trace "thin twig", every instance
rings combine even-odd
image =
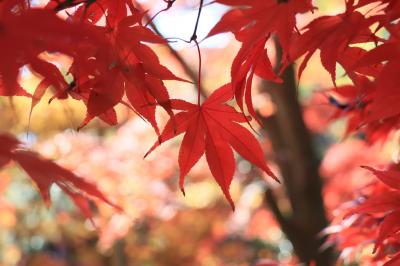
[[[291,227],[289,220],[283,215],[278,205],[277,200],[271,189],[267,187],[265,193],[265,203],[266,203],[281,227],[282,231],[286,234],[290,231],[290,227]]]
[[[196,22],[193,33],[190,39],[190,41],[196,41],[197,43],[197,31],[198,27],[201,14],[203,6],[203,4],[204,0],[200,0],[200,4],[197,16]]]
[[[167,47],[172,56],[177,60],[182,67],[187,76],[195,83],[193,84],[199,84],[198,80],[198,76],[195,72],[183,57],[174,49],[172,47],[169,43],[167,43]],[[150,22],[149,25],[154,31],[156,33],[162,37],[164,37],[163,36],[154,22]],[[200,93],[202,98],[206,98],[207,94],[206,90],[205,89],[201,83],[200,84]],[[142,6],[138,3],[136,3],[136,5],[140,10],[144,10],[143,6]],[[146,20],[150,20],[151,18],[146,12],[145,17]]]
[[[163,12],[164,12],[170,9],[173,5],[176,0],[164,0],[165,3],[167,3],[167,6],[163,9],[159,11],[149,19],[145,26],[147,27],[150,23],[153,23],[153,21],[157,16]]]

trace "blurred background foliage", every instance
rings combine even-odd
[[[0,108],[2,115],[1,132],[9,132],[19,135],[21,140],[38,152],[96,183],[101,190],[124,209],[122,213],[95,201],[92,207],[96,210],[95,227],[81,215],[63,193],[55,185],[51,188],[52,206],[47,209],[29,178],[12,164],[0,172],[0,265],[45,265],[54,266],[141,265],[145,266],[162,265],[252,265],[264,258],[279,260],[281,265],[292,265],[296,263],[291,244],[284,236],[264,201],[265,186],[275,186],[279,207],[288,210],[288,203],[281,188],[268,180],[247,162],[238,157],[237,169],[231,191],[237,207],[236,211],[232,212],[209,172],[203,157],[185,180],[186,198],[178,190],[178,143],[170,142],[144,160],[143,155],[157,138],[150,127],[123,106],[118,108],[119,126],[109,127],[96,119],[80,132],[76,132],[76,128],[84,118],[85,108],[80,102],[69,100],[47,102],[49,95],[36,107],[29,120],[30,100],[22,98],[0,98]],[[350,200],[354,190],[369,182],[370,175],[358,166],[364,164],[379,164],[397,156],[392,144],[368,148],[363,142],[351,137],[342,141],[344,120],[328,125],[329,118],[335,107],[329,104],[325,95],[317,91],[332,87],[330,76],[321,67],[316,54],[301,79],[299,95],[304,107],[304,118],[314,137],[316,147],[321,157],[325,154],[320,172],[324,178],[324,195],[328,216],[333,219],[335,209],[346,200]],[[204,66],[203,72],[205,89],[210,92],[229,80],[229,68],[238,45],[230,35],[224,35],[217,40],[202,43]],[[177,36],[176,25],[171,25],[175,12],[191,14],[198,1],[177,1],[175,9],[160,15],[155,21],[166,36]],[[314,13],[299,17],[301,25],[320,14],[334,14],[343,11],[343,0],[327,1],[313,1],[320,9]],[[195,97],[194,88],[191,84],[169,82],[167,86],[174,97],[188,98]],[[267,94],[254,94],[254,101],[261,114],[267,116],[273,113],[276,108]],[[179,75],[185,77],[182,68],[164,47],[155,47],[160,55],[161,61]],[[197,56],[193,47],[177,44],[178,51],[192,67],[196,68]],[[40,80],[25,69],[21,69],[21,82],[28,91],[32,91]],[[153,11],[160,9],[162,1],[149,0],[141,2]],[[271,159],[271,145],[266,137],[260,137],[267,158]],[[222,10],[220,6],[209,5],[205,9],[217,19]],[[193,16],[187,15],[188,23],[182,22],[191,32]],[[44,55],[51,57],[68,65],[68,59],[53,55]],[[161,124],[165,122],[165,115],[160,111],[158,118]],[[199,31],[205,35],[210,28],[205,24]],[[359,254],[358,260],[362,262],[365,254]]]

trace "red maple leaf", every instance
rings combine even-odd
[[[300,35],[295,38],[289,52],[289,63],[299,58],[300,56],[305,55],[305,57],[299,68],[298,76],[300,77],[308,62],[312,55],[319,49],[320,51],[321,62],[325,69],[330,73],[333,83],[336,84],[336,63],[339,62],[342,55],[348,49],[350,44],[369,42],[377,42],[379,39],[371,32],[370,27],[377,19],[373,17],[367,18],[359,12],[349,3],[347,3],[347,8],[344,13],[332,16],[323,16],[314,20],[305,27],[305,31]],[[346,69],[346,65],[342,65]]]
[[[117,21],[112,31],[102,29],[110,42],[102,46],[91,47],[86,52],[76,57],[70,70],[75,79],[76,86],[71,92],[72,96],[83,101],[87,106],[87,114],[79,129],[84,126],[95,117],[98,116],[107,122],[113,125],[117,123],[114,107],[120,103],[130,106],[123,101],[123,96],[127,95],[131,107],[143,118],[150,122],[158,135],[159,132],[155,117],[155,108],[157,104],[164,108],[168,114],[173,115],[170,105],[168,92],[162,80],[173,80],[186,81],[176,76],[164,66],[160,62],[157,55],[146,43],[165,44],[166,42],[163,38],[142,25],[143,13],[135,10],[133,14]]]
[[[78,100],[82,100],[87,107],[87,114],[85,119],[78,128],[81,128],[97,116],[112,126],[118,122],[114,107],[120,103],[127,105],[122,99],[126,93],[131,104],[138,114],[150,122],[158,133],[155,117],[155,103],[159,104],[172,116],[168,92],[164,85],[163,80],[181,80],[159,62],[158,56],[143,42],[158,43],[165,43],[165,40],[141,24],[143,13],[126,4],[130,1],[100,1],[95,3],[78,1],[69,4],[85,3],[72,16],[81,17],[81,11],[86,10],[84,14],[90,16],[90,8],[96,6],[95,10],[102,10],[101,16],[105,16],[108,22],[113,22],[112,27],[93,25],[98,21],[92,20],[87,23],[80,19],[61,20],[52,9],[29,8],[24,0],[8,0],[0,3],[0,53],[3,62],[0,66],[0,94],[8,96],[19,95],[30,95],[17,83],[19,70],[23,65],[28,65],[31,70],[43,78],[35,90],[32,102],[32,110],[50,86],[56,90],[53,98],[64,99],[69,95]],[[56,66],[40,57],[43,52],[58,52],[72,57],[73,62],[69,72],[74,78],[73,82],[68,84]],[[132,14],[128,16],[127,11],[128,6],[131,10]],[[107,9],[103,10],[102,5],[106,5]]]
[[[314,9],[310,0],[282,1],[271,0],[263,1],[255,1],[243,0],[239,1],[225,0],[217,0],[218,3],[234,6],[241,6],[227,12],[208,34],[210,36],[220,33],[229,31],[235,34],[236,39],[243,43],[233,62],[231,70],[231,83],[235,93],[235,97],[242,112],[244,111],[243,102],[245,102],[250,115],[258,120],[252,104],[251,93],[252,82],[254,74],[264,79],[276,82],[282,82],[280,78],[275,74],[266,50],[265,45],[272,35],[276,33],[283,50],[283,56],[284,62],[296,27],[296,14],[303,13]]]
[[[228,11],[214,27],[207,36],[211,36],[223,32],[232,32],[238,40],[249,46],[253,46],[261,40],[265,38],[269,38],[274,32],[278,37],[279,41],[284,51],[287,52],[294,32],[296,27],[296,14],[304,13],[308,11],[312,11],[314,8],[310,0],[292,0],[286,1],[268,0],[262,1],[240,0],[218,0],[215,2],[231,6],[240,6],[238,8]]]
[[[91,197],[97,198],[121,211],[121,208],[111,202],[95,185],[76,175],[70,171],[49,160],[42,158],[37,153],[20,148],[20,142],[12,136],[5,134],[0,134],[0,167],[2,167],[11,160],[15,161],[32,179],[36,184],[42,197],[48,206],[50,203],[50,188],[53,184],[57,184],[66,194],[70,196],[73,201],[85,216],[90,219],[92,218],[92,214],[88,199]]]
[[[170,118],[158,140],[147,153],[146,156],[162,143],[180,134],[185,133],[180,149],[178,163],[179,161],[180,175],[179,182],[181,190],[183,191],[184,178],[205,152],[210,171],[234,210],[234,204],[229,192],[229,188],[232,180],[235,169],[235,161],[232,148],[244,158],[258,167],[276,180],[278,180],[266,164],[261,147],[257,140],[247,129],[239,124],[247,122],[247,120],[242,113],[237,112],[234,108],[225,103],[233,97],[231,85],[227,84],[218,89],[200,106],[181,100],[172,100],[172,107],[177,110],[182,110],[174,116],[175,120]]]
[[[374,252],[377,252],[376,259],[384,259],[388,254],[389,248],[398,246],[400,242],[399,234],[400,228],[399,224],[400,220],[400,187],[399,183],[400,177],[400,173],[398,170],[398,165],[391,165],[387,170],[377,170],[371,167],[366,166],[362,167],[373,173],[382,183],[377,182],[369,185],[365,188],[370,192],[360,201],[356,202],[355,206],[351,207],[346,216],[355,215],[353,221],[345,231],[353,230],[358,236],[363,233],[356,230],[367,232],[370,231],[370,235],[366,236],[375,242]],[[388,261],[383,265],[397,265],[400,260],[400,253],[398,249],[394,249]],[[345,243],[350,241],[343,235]],[[349,243],[349,246],[360,244],[358,243]],[[374,228],[372,231],[368,228]]]

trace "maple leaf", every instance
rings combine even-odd
[[[56,90],[55,94],[59,100],[67,97],[66,91],[69,85],[68,85],[63,76],[55,65],[37,58],[31,58],[29,66],[32,71],[40,76],[44,77],[40,83],[37,86],[32,97],[31,110],[32,113],[34,107],[38,104],[48,88],[52,86]]]
[[[374,50],[384,51],[388,48],[392,49],[384,44],[365,54],[356,65],[355,71],[360,72],[360,69],[377,69],[379,73],[375,73],[375,79],[371,81],[364,77],[363,82],[359,82],[354,78],[355,86],[351,86],[354,93],[352,97],[353,107],[346,110],[347,115],[352,116],[352,125],[348,125],[348,132],[357,130],[362,127],[366,128],[368,139],[372,141],[380,139],[384,140],[393,130],[398,128],[400,109],[397,103],[399,99],[397,91],[399,79],[398,70],[400,66],[398,60],[391,59],[383,65],[378,65],[378,68],[374,68],[379,62],[388,58],[387,51],[379,54]],[[396,59],[396,54],[394,49],[392,54]],[[336,91],[340,93],[340,89]]]
[[[339,64],[343,66],[343,68],[347,70],[347,74],[354,84],[359,83],[360,75],[364,76],[377,77],[382,69],[382,64],[379,63],[357,67],[354,66],[354,62],[358,62],[362,60],[369,52],[359,47],[347,47],[342,53],[338,55],[338,60]]]
[[[92,218],[92,214],[88,199],[88,196],[97,198],[115,208],[121,211],[121,208],[110,201],[95,185],[76,175],[70,171],[49,160],[40,157],[37,153],[20,148],[21,143],[11,135],[4,134],[0,134],[0,167],[2,167],[11,160],[15,161],[32,179],[36,184],[42,197],[48,206],[50,203],[50,188],[53,184],[57,184],[66,194],[70,196],[73,201],[85,216],[90,219]]]
[[[374,232],[378,232],[368,237],[375,242],[374,253],[378,251],[376,258],[387,256],[388,247],[397,246],[400,242],[398,235],[400,228],[399,224],[400,218],[400,185],[399,187],[400,173],[398,170],[398,165],[391,165],[387,170],[377,170],[368,166],[364,166],[362,167],[372,172],[382,183],[376,182],[367,186],[370,187],[368,195],[362,201],[357,203],[354,207],[351,207],[347,215],[357,214],[350,228],[364,230],[363,227],[375,227]],[[397,265],[400,253],[397,249],[388,261],[383,265]],[[364,222],[362,220],[367,220],[369,225]]]
[[[162,80],[172,80],[187,81],[176,76],[164,66],[160,62],[157,55],[146,43],[166,44],[163,38],[141,24],[144,13],[136,10],[131,15],[118,19],[111,32],[104,32],[109,41],[102,46],[92,47],[81,55],[76,57],[69,72],[74,76],[76,85],[74,90],[70,93],[74,98],[82,100],[87,105],[87,114],[79,129],[83,127],[97,116],[109,124],[114,125],[118,122],[114,108],[117,104],[121,103],[134,109],[137,114],[151,123],[157,134],[160,134],[155,117],[155,109],[156,103],[164,108],[168,114],[173,115],[169,101],[169,94]],[[125,94],[128,98],[130,105],[122,100]]]
[[[352,65],[353,69],[357,69],[358,70],[359,68],[378,64],[385,61],[395,61],[399,59],[400,59],[400,40],[395,40],[397,41],[388,41],[385,43],[371,50],[366,53],[360,58],[359,59],[355,65],[354,64]]]
[[[1,168],[11,161],[12,154],[12,150],[13,150],[18,147],[19,143],[19,141],[10,135],[6,134],[0,134],[0,168]]]
[[[22,89],[18,82],[18,76],[20,68],[25,65],[29,66],[31,71],[43,78],[35,90],[32,100],[31,111],[51,85],[55,90],[55,98],[62,99],[67,98],[67,92],[69,88],[69,84],[65,81],[63,76],[55,65],[44,60],[40,55],[45,52],[52,53],[61,53],[69,56],[75,59],[82,57],[83,53],[92,55],[96,52],[87,52],[91,49],[97,51],[102,49],[108,51],[110,50],[107,39],[105,39],[97,28],[91,25],[85,25],[81,23],[73,23],[63,20],[50,10],[35,8],[28,8],[26,1],[12,0],[9,0],[0,2],[0,55],[2,58],[2,64],[0,64],[0,81],[1,85],[0,94],[8,96],[20,95],[31,96]]]
[[[179,184],[182,191],[184,194],[184,178],[201,157],[204,153],[205,155],[211,172],[234,210],[234,204],[229,192],[229,188],[235,171],[235,161],[232,148],[244,158],[258,167],[274,179],[278,180],[266,164],[261,147],[257,140],[247,129],[239,124],[247,122],[247,120],[242,113],[237,112],[234,108],[225,103],[233,97],[231,85],[227,84],[218,89],[200,106],[181,100],[171,100],[173,109],[182,110],[174,116],[175,120],[169,119],[159,139],[146,154],[145,157],[162,143],[180,134],[185,133],[180,147],[178,160],[180,169]],[[173,126],[175,121],[177,125]]]
[[[266,50],[264,47],[266,39],[259,42],[256,46],[250,49],[244,43],[234,59],[231,70],[232,83],[231,83],[235,93],[235,98],[241,111],[244,112],[244,102],[246,103],[247,109],[251,116],[255,118],[257,122],[261,125],[261,123],[258,119],[252,103],[252,95],[251,90],[253,78],[255,74],[267,80],[272,80],[281,84],[282,81],[274,72]]]
[[[395,0],[381,0],[377,3],[377,1],[375,0],[359,0],[355,7],[360,7],[368,5],[373,3],[373,4],[378,4],[378,6],[380,9],[376,7],[373,9],[378,9],[374,12],[379,14],[376,16],[380,24],[378,28],[382,27],[391,28],[391,23],[399,18],[400,18],[400,2]],[[378,13],[384,13],[384,15],[380,14]],[[354,0],[350,1],[354,3]]]
[[[267,1],[244,1],[218,0],[218,3],[234,6],[242,6],[227,12],[208,34],[210,36],[229,31],[235,34],[236,39],[243,43],[232,64],[231,73],[231,83],[234,90],[236,100],[242,112],[244,111],[243,102],[245,102],[249,113],[253,117],[261,124],[258,119],[252,103],[251,90],[253,78],[254,74],[264,79],[280,83],[282,80],[275,74],[266,50],[265,45],[272,35],[276,34],[283,50],[283,58],[286,58],[289,47],[296,25],[296,14],[303,13],[314,9],[310,0],[284,1],[269,0]],[[281,23],[284,19],[285,23]]]
[[[400,76],[398,74],[398,70],[400,67],[400,62],[393,61],[386,64],[379,75],[374,82],[375,89],[370,107],[368,111],[368,115],[365,119],[364,123],[370,123],[376,121],[385,121],[385,119],[397,117],[400,113],[400,108],[398,105],[398,101],[400,98],[398,94],[398,85],[400,80]]]
[[[371,32],[370,27],[377,19],[373,17],[367,18],[362,14],[354,9],[350,4],[347,4],[346,12],[332,16],[323,16],[314,20],[307,25],[304,32],[293,39],[293,44],[290,48],[288,58],[288,62],[282,67],[285,68],[287,64],[294,61],[304,54],[305,56],[299,68],[298,73],[299,79],[311,57],[319,48],[321,61],[324,68],[330,73],[333,83],[336,84],[336,63],[340,61],[341,55],[346,52],[350,44],[354,44],[368,42],[377,42],[379,39]]]
[[[384,243],[383,242],[388,238],[396,233],[400,230],[400,211],[394,211],[385,216],[383,220],[379,226],[379,231],[378,236],[375,243],[374,251],[376,252],[376,250],[380,247],[384,247]]]
[[[325,91],[330,94],[329,99],[330,104],[336,108],[330,119],[331,120],[347,117],[347,127],[343,137],[346,137],[355,132],[364,132],[366,139],[369,143],[381,142],[385,141],[393,130],[398,128],[399,119],[398,115],[399,109],[396,104],[391,105],[387,105],[388,103],[395,102],[398,98],[396,94],[392,82],[395,79],[393,75],[396,69],[389,66],[386,71],[381,71],[381,73],[375,81],[370,81],[367,77],[356,75],[352,77],[356,85],[346,85],[333,88]],[[392,85],[385,87],[381,87],[381,82],[376,81],[387,82]],[[390,73],[388,76],[385,72]]]
[[[380,170],[377,170],[371,167],[367,166],[363,166],[363,167],[371,172],[382,182],[391,188],[399,191],[400,193],[400,181],[399,183],[400,177],[400,172],[397,170],[392,169],[388,169],[384,171]]]
[[[312,11],[314,8],[310,0],[282,1],[273,0],[259,1],[252,1],[244,0],[240,1],[226,0],[217,0],[216,2],[227,5],[241,7],[228,11],[214,27],[207,36],[210,36],[229,31],[233,33],[238,40],[251,46],[255,45],[260,40],[271,36],[271,34],[276,33],[284,52],[288,51],[290,44],[296,25],[296,14]]]
[[[162,38],[145,27],[141,25],[142,13],[136,10],[134,14],[127,16],[127,11],[120,11],[126,7],[127,2],[115,1],[104,1],[108,11],[106,15],[108,21],[115,21],[113,28],[115,32],[108,33],[102,29],[89,23],[84,23],[80,20],[65,21],[60,19],[50,9],[31,9],[26,6],[25,1],[7,0],[0,4],[2,15],[0,23],[2,29],[0,33],[2,56],[4,63],[0,65],[0,94],[6,96],[21,95],[30,96],[17,82],[19,70],[22,66],[27,64],[33,72],[44,78],[36,88],[32,100],[31,111],[51,86],[56,90],[54,98],[63,99],[69,95],[78,100],[82,100],[88,108],[86,117],[79,127],[80,129],[97,116],[112,126],[118,122],[114,106],[123,103],[122,99],[125,94],[125,87],[130,89],[140,87],[139,93],[146,94],[147,104],[156,102],[166,109],[168,113],[173,114],[168,103],[169,95],[161,80],[171,79],[182,80],[174,75],[165,67],[161,65],[156,54],[142,42],[165,43]],[[75,78],[71,84],[66,83],[62,75],[56,66],[42,59],[38,56],[45,51],[63,53],[72,57],[73,62],[69,72]],[[150,121],[154,128],[158,131],[154,116],[145,112],[142,116]],[[130,97],[132,105],[140,113],[143,109]],[[135,87],[125,86],[127,82],[135,83]],[[103,3],[96,3],[98,8]]]
[[[106,26],[108,30],[112,31],[120,21],[128,16],[128,8],[131,13],[138,10],[133,6],[133,0],[120,0],[116,1],[104,0],[88,0],[84,1],[80,0],[70,0],[64,1],[60,3],[54,3],[60,1],[53,0],[48,4],[48,8],[53,8],[57,11],[64,10],[73,7],[77,7],[71,19],[78,21],[85,21],[91,24],[96,24],[103,18],[105,18]]]
[[[131,65],[136,68],[132,70],[137,70],[138,67],[142,68],[144,72],[155,78],[162,80],[174,80],[187,82],[187,80],[178,77],[171,72],[171,71],[161,64],[157,54],[147,45],[144,43],[161,44],[165,45],[167,41],[157,34],[142,24],[142,20],[145,14],[144,12],[136,11],[133,14],[119,21],[112,38],[116,43],[116,47],[122,57],[121,64]],[[134,74],[127,69],[123,72],[128,76]],[[139,79],[141,74],[139,71]]]

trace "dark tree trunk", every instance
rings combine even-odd
[[[317,265],[326,266],[333,264],[333,253],[330,249],[321,251],[320,247],[324,240],[317,235],[328,225],[322,195],[322,182],[319,172],[320,161],[316,156],[310,132],[306,127],[302,115],[302,109],[299,103],[294,68],[290,65],[280,77],[285,81],[281,84],[263,82],[262,89],[270,94],[273,102],[277,105],[277,112],[272,116],[263,119],[266,131],[272,143],[276,161],[280,169],[286,191],[291,207],[291,212],[288,216],[281,213],[271,190],[266,192],[266,199],[286,235],[293,245],[295,251],[301,261],[308,263],[314,260]],[[281,52],[278,46],[278,59]]]

